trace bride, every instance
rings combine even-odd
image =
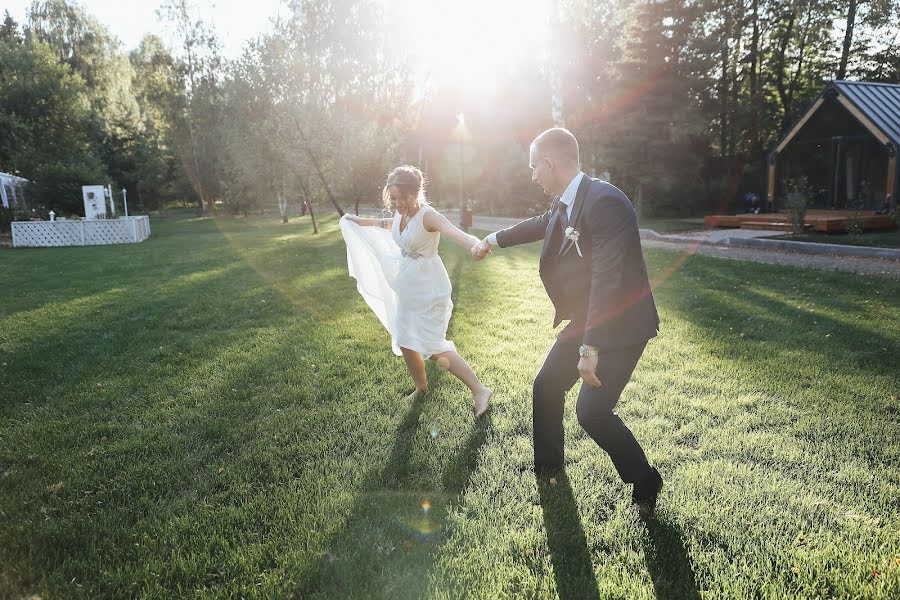
[[[385,207],[397,209],[393,218],[376,219],[347,214],[340,219],[340,227],[347,246],[349,275],[356,279],[359,292],[390,334],[394,353],[403,356],[416,388],[406,399],[414,399],[428,390],[424,359],[430,358],[457,377],[472,391],[476,419],[488,412],[492,390],[483,385],[471,368],[457,352],[454,343],[446,339],[446,333],[453,306],[451,299],[451,281],[437,252],[441,233],[467,250],[479,243],[479,239],[460,231],[445,217],[429,206],[424,193],[422,172],[414,166],[396,167],[389,175],[382,193]]]

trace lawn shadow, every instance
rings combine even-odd
[[[196,243],[198,236],[217,233],[213,224],[207,222],[187,225],[168,224],[158,228],[152,222],[153,234],[144,242],[137,244],[40,248],[18,248],[5,255],[7,268],[0,274],[0,287],[12,289],[14,301],[6,303],[0,308],[0,321],[25,312],[38,311],[45,307],[103,294],[114,288],[135,285],[150,287],[159,279],[175,277],[193,272],[199,268],[206,269],[227,265],[228,254],[227,241],[223,238]],[[188,260],[184,258],[185,242],[190,238],[193,242]]]
[[[692,324],[721,333],[723,326],[722,316],[729,322],[754,325],[753,321],[764,323],[768,326],[763,333],[750,329],[748,339],[741,339],[742,343],[760,341],[763,334],[767,341],[777,343],[777,350],[812,351],[826,356],[844,349],[835,343],[819,338],[813,346],[803,334],[809,329],[832,333],[831,337],[840,339],[842,344],[863,351],[873,346],[889,347],[896,345],[897,340],[879,331],[865,328],[848,321],[841,321],[823,312],[828,303],[847,314],[852,314],[859,306],[829,297],[827,286],[817,282],[792,280],[788,285],[770,277],[771,286],[767,295],[743,286],[743,279],[710,269],[704,269],[704,288],[697,290],[710,304],[721,307],[714,311],[698,311],[678,297],[668,305]],[[808,284],[808,289],[815,290],[799,300],[811,303],[814,309],[800,308],[785,301],[790,295],[782,286]],[[878,365],[868,364],[850,354],[851,368],[872,370]],[[731,309],[726,315],[721,312],[725,306]]]
[[[466,437],[447,462],[442,474],[442,489],[424,489],[416,484],[420,467],[416,458],[416,450],[430,443],[420,425],[428,395],[420,396],[413,401],[399,423],[386,461],[381,468],[373,469],[360,486],[352,512],[341,527],[333,532],[323,546],[325,550],[307,573],[301,575],[297,595],[306,598],[360,597],[375,598],[420,598],[426,596],[436,555],[447,537],[446,524],[448,516],[460,502],[477,463],[480,448],[485,443],[490,425],[489,416],[474,424]]]
[[[248,571],[264,572],[311,536],[295,530],[281,511],[296,494],[290,490],[321,454],[339,455],[348,449],[307,451],[309,437],[338,443],[357,434],[341,416],[343,393],[332,381],[351,381],[353,364],[365,364],[365,352],[390,354],[388,348],[368,346],[352,318],[363,303],[343,269],[340,236],[321,236],[307,247],[255,248],[260,237],[233,232],[228,244],[219,244],[219,231],[210,231],[215,248],[193,262],[182,256],[149,260],[138,281],[126,271],[111,271],[90,285],[115,291],[109,303],[90,306],[103,316],[82,319],[76,301],[69,319],[17,339],[16,362],[8,367],[10,395],[0,393],[0,415],[9,421],[14,440],[28,437],[33,446],[21,445],[0,457],[0,468],[17,495],[0,508],[5,523],[36,523],[0,536],[7,549],[23,549],[3,563],[58,590],[71,581],[86,582],[85,592],[127,595],[122,586],[141,578],[141,569],[154,568],[159,589],[228,589],[240,593],[216,568],[244,552],[239,546],[248,538],[269,540],[240,561]],[[361,453],[363,487],[322,488],[329,501],[339,503],[357,488],[363,491],[355,506],[331,510],[330,519],[341,519],[353,508],[347,536],[335,535],[333,547],[372,549],[377,573],[382,555],[414,589],[425,589],[433,553],[443,539],[445,515],[464,490],[486,436],[484,422],[468,432],[463,425],[440,460],[447,465],[442,484],[423,485],[423,448],[433,459],[441,450],[421,424],[429,396],[405,407],[398,397],[385,402],[391,426],[371,426],[387,438]],[[179,552],[196,560],[169,565],[160,547],[138,547],[131,538],[137,532],[159,540],[172,534],[174,521],[198,525],[199,534],[179,529]],[[387,544],[360,546],[357,534],[374,539],[365,528],[371,522],[385,527]],[[330,335],[317,335],[321,322],[310,317],[328,309]],[[111,564],[117,576],[84,572],[97,563]],[[24,310],[39,310],[45,302],[31,289]],[[394,582],[387,578],[370,586],[390,596]],[[309,504],[295,503],[301,521],[313,509]],[[65,480],[63,491],[47,492],[46,485]],[[53,519],[46,521],[36,510],[48,506]],[[365,475],[367,465],[380,465],[385,456],[388,464]],[[365,335],[381,329],[373,317]],[[420,559],[404,571],[406,558]],[[29,490],[18,483],[33,476]],[[388,438],[396,422],[399,435]]]
[[[796,273],[797,269],[775,269],[770,273],[758,265],[741,266],[742,271],[730,271],[701,261],[686,274],[701,280],[703,285],[676,293],[669,289],[659,295],[664,307],[704,335],[695,342],[696,351],[726,360],[745,373],[746,386],[769,395],[787,410],[796,411],[791,417],[794,435],[801,435],[823,453],[834,453],[833,446],[821,447],[818,442],[824,431],[833,441],[840,440],[841,444],[865,447],[872,454],[858,458],[870,462],[873,472],[889,458],[886,438],[873,439],[871,431],[855,427],[845,427],[835,420],[836,414],[845,413],[862,422],[881,422],[885,432],[898,422],[898,414],[885,398],[875,397],[859,385],[862,380],[885,389],[895,388],[900,383],[895,366],[887,357],[899,343],[889,321],[883,323],[874,316],[859,320],[847,318],[861,310],[865,290],[890,296],[897,283],[866,280],[854,275]],[[844,282],[855,282],[863,291],[850,294],[835,292],[835,287]],[[790,378],[770,384],[759,376],[766,373],[782,373]],[[747,279],[766,282],[764,289],[754,289],[746,283]],[[770,411],[772,406],[761,404],[748,407],[748,411]],[[821,390],[813,402],[803,390]],[[884,312],[888,313],[892,300],[885,300]]]
[[[681,267],[686,279],[679,290],[670,284],[656,293],[665,303],[667,307],[676,309],[690,321],[704,327],[721,328],[723,319],[736,320],[747,317],[770,319],[776,326],[767,332],[787,344],[798,342],[793,330],[798,324],[811,325],[818,320],[852,335],[846,336],[863,346],[873,343],[897,343],[894,339],[878,331],[862,328],[848,320],[841,321],[823,312],[827,309],[846,315],[852,314],[864,306],[855,299],[863,299],[866,288],[875,296],[880,292],[889,292],[881,298],[890,303],[900,288],[896,281],[873,279],[854,274],[812,272],[794,267],[740,263],[736,270],[719,264],[720,259],[705,257],[693,257],[697,262],[687,262]],[[836,286],[860,290],[855,296],[847,297],[835,293]],[[697,302],[685,292],[703,295]],[[737,307],[743,308],[740,315],[730,314]],[[708,310],[696,310],[701,302]],[[819,351],[827,350],[827,346],[816,346]],[[751,281],[761,284],[754,290]],[[865,335],[864,339],[854,338],[860,334]]]
[[[57,304],[48,316],[42,312],[49,303],[41,298],[35,305],[19,307],[20,321],[25,313],[28,320],[0,336],[0,356],[9,353],[17,358],[7,370],[17,390],[7,398],[45,398],[58,395],[60,386],[69,391],[97,378],[150,372],[168,362],[181,363],[215,356],[218,349],[268,326],[284,326],[294,315],[335,321],[353,310],[359,297],[348,292],[356,286],[351,278],[333,272],[342,260],[336,250],[341,241],[321,239],[317,250],[302,263],[277,262],[279,249],[258,251],[251,261],[233,243],[216,244],[215,258],[164,265],[154,262],[138,277],[126,270],[112,271],[102,277],[105,284],[92,286],[107,291],[101,295],[74,294],[66,305]],[[112,354],[117,360],[111,364],[103,360]],[[0,413],[12,403],[0,402]],[[330,275],[322,276],[322,268],[328,268]],[[267,272],[259,265],[270,265]],[[52,355],[51,363],[43,359]],[[210,232],[221,236],[213,227]]]
[[[643,539],[643,549],[648,569],[652,579],[656,596],[659,600],[700,600],[696,580],[681,529],[677,524],[655,513],[646,523],[648,535]]]
[[[28,485],[11,483],[15,494],[4,509],[6,523],[26,523],[19,541],[10,543],[11,532],[0,536],[7,548],[22,548],[4,559],[12,572],[20,571],[51,589],[63,589],[69,580],[81,580],[86,595],[128,595],[119,585],[154,563],[156,569],[167,560],[159,554],[136,549],[132,539],[142,534],[153,538],[171,536],[171,521],[189,515],[205,533],[181,537],[179,553],[194,557],[212,553],[225,562],[242,535],[264,535],[268,513],[259,510],[252,523],[237,531],[219,529],[224,517],[262,496],[271,496],[271,486],[279,474],[270,466],[278,463],[279,453],[288,461],[280,443],[273,448],[271,457],[254,452],[258,438],[272,430],[275,411],[290,407],[286,400],[270,400],[248,388],[247,382],[264,381],[272,365],[287,366],[272,359],[289,343],[292,329],[276,321],[262,340],[250,332],[246,339],[235,338],[230,345],[205,346],[197,351],[208,356],[184,375],[187,382],[207,377],[184,397],[166,397],[155,385],[131,391],[125,403],[115,402],[104,388],[91,400],[77,398],[49,404],[40,421],[17,428],[11,439],[39,439],[40,448],[18,445],[20,457],[33,452],[29,460],[13,458],[10,483],[29,477]],[[200,588],[212,584],[229,586],[214,569],[200,561],[158,571],[157,584]],[[249,343],[256,351],[215,377],[209,377],[206,365],[227,360],[233,350],[246,348]],[[99,562],[113,565],[120,578],[84,572]],[[65,481],[65,490],[49,498],[42,492],[48,481]],[[52,511],[54,522],[47,524],[35,514],[40,507]],[[62,424],[60,414],[73,406],[78,415]],[[0,457],[2,469],[8,456]],[[177,383],[166,379],[165,387]],[[214,549],[208,540],[217,539]]]
[[[460,445],[455,454],[448,462],[443,472],[442,481],[445,493],[454,497],[453,503],[456,504],[464,492],[477,465],[480,450],[487,440],[487,434],[491,427],[491,414],[487,413],[473,425],[465,441]]]
[[[546,534],[558,595],[562,600],[599,597],[599,592],[586,537],[572,489],[565,473],[561,471],[553,480],[541,475],[536,476]]]

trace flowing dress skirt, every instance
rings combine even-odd
[[[361,226],[343,217],[339,223],[346,243],[349,275],[357,280],[357,290],[391,336],[392,351],[401,356],[400,346],[421,353],[425,358],[447,351],[456,351],[453,342],[446,339],[446,333],[453,307],[451,296],[452,287],[446,270],[436,251],[430,255],[426,252],[418,253],[419,257],[404,256],[390,231],[377,227]]]

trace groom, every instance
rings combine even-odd
[[[657,336],[659,321],[642,254],[635,212],[626,194],[607,182],[592,178],[580,171],[578,141],[567,129],[555,128],[542,132],[530,145],[530,165],[533,182],[541,186],[547,195],[557,197],[548,212],[491,234],[471,250],[477,261],[490,254],[492,245],[502,248],[544,239],[539,266],[540,277],[555,309],[554,328],[563,320],[569,321],[552,346],[533,384],[534,457],[536,472],[551,472],[564,466],[563,414],[565,393],[581,378],[582,382],[576,409],[580,425],[610,457],[623,482],[633,483],[632,502],[644,516],[653,511],[663,482],[658,471],[648,463],[645,453],[627,426],[613,411],[650,338]]]

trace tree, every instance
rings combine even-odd
[[[108,176],[90,135],[93,118],[85,84],[79,75],[71,73],[68,67],[58,62],[50,45],[28,36],[24,41],[0,41],[0,123],[4,131],[0,145],[0,170],[21,174],[34,182],[31,192],[32,202],[48,210],[52,209],[61,214],[81,214],[81,186],[88,182],[106,182]]]
[[[393,160],[399,132],[397,125],[409,92],[408,78],[391,63],[393,52],[389,46],[389,31],[378,2],[292,2],[292,16],[275,26],[275,31],[252,42],[239,59],[230,65],[221,87],[221,108],[225,115],[219,126],[225,186],[228,197],[271,198],[283,191],[301,190],[311,209],[316,200],[323,197],[342,215],[344,201],[359,202],[376,187]]]
[[[0,42],[21,42],[22,38],[18,23],[13,19],[8,10],[4,10],[4,21],[0,27]]]
[[[896,20],[900,14],[900,3],[896,0],[844,0],[836,4],[836,17],[843,22],[843,37],[840,56],[835,74],[835,79],[844,79],[851,74],[858,75],[865,72],[864,64],[885,50],[884,38],[896,38],[900,28]]]
[[[172,27],[178,43],[179,52],[175,66],[180,79],[178,88],[184,95],[175,119],[176,126],[184,133],[187,147],[183,163],[196,194],[199,212],[204,213],[209,209],[214,209],[214,195],[217,190],[220,172],[217,168],[216,140],[200,132],[218,133],[221,103],[218,75],[222,63],[216,36],[196,14],[196,7],[188,0],[165,0],[158,11],[160,18]]]
[[[120,51],[120,44],[103,25],[72,0],[39,0],[32,3],[29,15],[29,34],[46,43],[55,53],[59,62],[68,66],[71,73],[79,75],[84,82],[86,95],[91,109],[90,137],[109,174],[117,184],[134,188],[137,177],[133,146],[142,129],[139,107],[131,89],[133,74],[129,61]]]
[[[610,99],[603,120],[592,125],[603,130],[591,137],[602,141],[595,150],[602,168],[611,172],[617,185],[624,188],[639,206],[651,212],[686,212],[699,183],[703,160],[696,150],[695,138],[705,132],[706,124],[697,104],[698,89],[705,86],[705,74],[711,67],[704,53],[692,53],[692,44],[704,38],[696,32],[698,18],[691,6],[672,0],[650,4],[635,4],[626,13],[626,37],[621,60],[617,62],[614,86],[618,95],[628,98],[628,103]]]
[[[159,37],[147,35],[142,40],[138,48],[130,53],[129,58],[134,75],[132,85],[140,111],[143,127],[135,142],[134,151],[137,174],[136,179],[136,195],[139,205],[153,208],[158,206],[161,201],[192,194],[191,185],[182,166],[176,136],[183,95],[178,88],[178,79],[174,59]]]

